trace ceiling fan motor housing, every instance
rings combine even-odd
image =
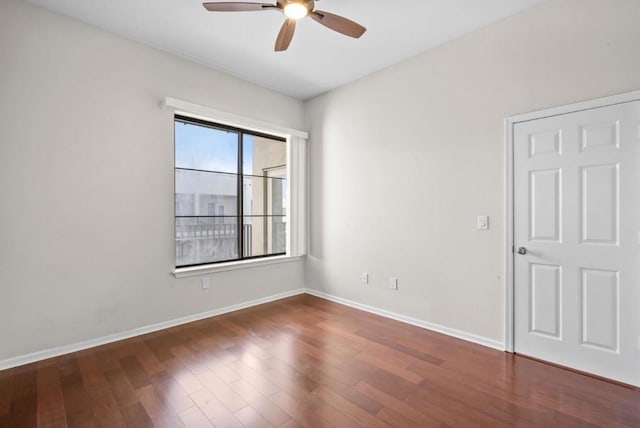
[[[305,7],[309,12],[313,11],[313,10],[315,6],[315,1],[313,0],[277,0],[277,6],[283,9],[289,4],[296,3],[301,5]]]

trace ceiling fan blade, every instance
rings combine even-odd
[[[263,3],[243,2],[209,2],[207,3],[203,3],[203,5],[208,11],[225,12],[250,11],[268,10],[269,9],[276,8],[276,6],[272,4]]]
[[[366,30],[366,28],[355,22],[343,17],[323,11],[317,10],[310,13],[310,17],[321,24],[331,29],[340,33],[354,38],[358,38],[362,36]]]
[[[277,38],[275,45],[275,51],[283,51],[287,49],[293,37],[295,31],[296,23],[296,19],[287,19],[282,26]]]

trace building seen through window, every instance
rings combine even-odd
[[[176,116],[175,123],[175,241],[176,267],[182,267],[285,254],[287,246],[287,189],[286,142],[282,139],[184,117]]]

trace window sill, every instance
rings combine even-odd
[[[240,261],[235,261],[226,263],[212,264],[200,266],[184,268],[178,268],[173,271],[173,275],[177,278],[181,278],[205,275],[215,273],[256,267],[275,264],[287,263],[302,260],[305,256],[288,256],[270,257],[259,259]]]

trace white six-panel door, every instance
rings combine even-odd
[[[514,348],[516,352],[631,384],[640,386],[640,102],[636,101],[517,123],[513,126],[514,276]]]

